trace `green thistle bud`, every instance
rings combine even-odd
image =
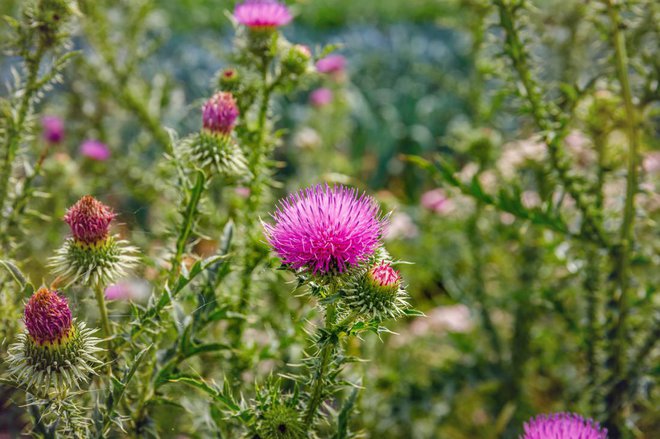
[[[137,263],[138,259],[135,255],[137,249],[127,245],[127,242],[109,234],[110,224],[115,215],[109,207],[90,196],[85,196],[67,211],[64,219],[69,224],[73,236],[68,238],[50,261],[54,273],[62,278],[65,282],[72,283],[76,282],[87,286],[106,285],[128,275],[133,266]]]
[[[232,92],[236,92],[240,89],[241,79],[240,74],[238,70],[233,68],[227,68],[221,72],[218,80],[219,86],[223,91]]]
[[[389,261],[381,260],[380,262],[372,265],[365,271],[357,276],[346,289],[344,299],[349,308],[358,313],[364,319],[374,318],[378,320],[389,318],[398,318],[409,305],[407,301],[408,297],[402,282],[399,272],[393,269]]]
[[[218,175],[230,182],[238,181],[250,175],[248,168],[247,161],[243,152],[233,139],[228,135],[219,135],[204,130],[204,131],[192,137],[185,140],[182,144],[184,151],[196,165],[211,175]]]
[[[304,424],[300,418],[300,413],[295,408],[282,405],[273,405],[263,412],[259,418],[257,424],[257,433],[256,438],[265,439],[302,439],[306,437]]]
[[[47,394],[53,389],[60,394],[72,388],[78,388],[80,384],[86,382],[91,374],[95,374],[94,367],[101,363],[93,354],[103,350],[96,346],[101,340],[92,336],[96,331],[87,328],[83,322],[78,322],[72,318],[67,299],[45,287],[39,289],[26,304],[24,316],[26,331],[18,336],[18,341],[8,349],[8,368],[10,376],[20,385],[29,390]]]
[[[310,68],[311,53],[308,47],[301,45],[292,45],[286,53],[282,60],[282,66],[285,71],[293,75],[300,75],[306,72]]]

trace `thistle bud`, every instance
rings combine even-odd
[[[64,122],[59,117],[53,116],[44,116],[41,121],[43,130],[43,137],[48,143],[53,144],[58,144],[63,140],[64,136]]]
[[[300,75],[306,72],[309,67],[311,58],[311,53],[308,47],[303,45],[293,45],[286,53],[282,61],[283,69],[287,72],[294,75]]]
[[[64,221],[70,226],[72,237],[68,238],[51,260],[54,273],[60,276],[66,281],[71,283],[76,282],[89,286],[104,285],[115,282],[118,278],[126,276],[138,259],[133,255],[138,251],[133,247],[128,246],[126,241],[121,240],[110,234],[110,225],[115,216],[113,210],[91,196],[85,196],[70,208],[64,217]]]
[[[234,92],[238,90],[240,83],[240,75],[237,69],[231,68],[227,68],[221,72],[219,79],[219,85],[222,90],[230,92]]]
[[[408,297],[403,286],[400,273],[392,268],[390,262],[383,260],[372,265],[356,278],[345,292],[345,302],[353,310],[358,312],[362,318],[368,319],[373,318],[380,320],[387,318],[396,318],[403,314],[403,310],[409,306],[407,302]]]
[[[12,345],[8,352],[9,373],[19,383],[29,389],[34,388],[47,393],[53,388],[61,392],[87,381],[90,374],[94,374],[94,366],[101,363],[93,354],[102,350],[96,346],[101,341],[92,335],[97,331],[86,328],[84,323],[78,323],[72,316],[67,299],[55,291],[42,287],[31,297],[25,307],[24,318],[26,331],[18,336],[18,342]]]
[[[233,129],[239,114],[238,108],[232,94],[228,92],[218,92],[205,103],[203,107],[203,125],[204,129],[211,133],[219,135],[229,135]]]
[[[306,433],[306,429],[300,418],[300,413],[295,408],[283,405],[273,405],[263,412],[259,418],[257,424],[257,437],[264,439],[302,439],[307,437]]]

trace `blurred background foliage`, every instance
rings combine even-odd
[[[569,409],[597,416],[586,393],[584,316],[585,272],[589,255],[576,243],[479,204],[447,188],[433,193],[438,181],[401,157],[405,154],[446,157],[469,178],[479,169],[494,168],[497,173],[481,175],[494,187],[516,187],[529,207],[541,202],[554,179],[540,167],[534,128],[513,103],[516,84],[503,73],[501,30],[496,28],[489,2],[478,0],[303,0],[292,3],[298,17],[284,34],[315,49],[330,42],[349,60],[347,74],[308,87],[327,86],[335,92],[332,104],[317,109],[309,105],[307,91],[278,102],[274,112],[284,133],[276,156],[283,162],[277,179],[283,182],[281,193],[320,180],[347,182],[372,191],[392,214],[388,244],[394,256],[414,263],[403,268],[415,306],[428,315],[399,324],[399,336],[367,339],[360,354],[371,361],[356,367],[356,377],[364,372],[366,391],[360,394],[356,429],[363,428],[371,438],[479,438],[516,437],[523,421],[536,413]],[[116,0],[101,2],[107,21],[106,40],[75,37],[74,44],[82,53],[67,69],[63,83],[48,98],[43,111],[66,119],[66,141],[44,168],[50,191],[71,194],[39,201],[38,210],[56,219],[76,197],[91,192],[116,207],[135,244],[143,247],[174,212],[158,210],[158,199],[173,197],[172,188],[158,183],[156,163],[168,134],[159,124],[185,132],[199,128],[199,106],[216,86],[215,73],[226,65],[232,30],[226,12],[234,2],[217,0]],[[591,74],[602,68],[608,55],[603,35],[592,31],[596,20],[581,1],[535,0],[525,24],[537,74],[549,87],[548,99],[558,100],[588,86]],[[586,179],[591,178],[589,149],[601,129],[608,138],[606,203],[619,213],[624,192],[620,179],[623,153],[619,97],[602,92],[581,103],[574,141],[579,154],[570,157]],[[637,227],[651,245],[634,264],[640,279],[634,299],[641,309],[632,317],[635,328],[650,328],[658,306],[658,173],[657,169],[646,172],[645,214]],[[658,9],[654,2],[639,2],[640,11],[629,14],[632,56],[636,71],[634,87],[644,99],[645,78],[657,75]],[[660,429],[656,376],[644,378],[636,390],[645,393],[631,412],[630,425],[637,438],[652,438]],[[643,155],[659,151],[657,88],[644,115]],[[65,227],[56,221],[48,223],[46,240],[28,240],[19,251],[25,256],[49,252],[58,245]],[[90,136],[109,144],[113,159],[95,163],[77,155],[79,143]],[[3,0],[0,13],[13,15],[19,1]],[[604,262],[592,266],[602,286],[607,272]],[[220,221],[211,215],[203,226],[211,235]],[[43,272],[37,261],[28,269],[36,280]],[[229,209],[241,198],[223,193]],[[9,62],[0,63],[5,78]]]

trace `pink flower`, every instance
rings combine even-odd
[[[607,429],[601,429],[600,425],[592,420],[583,418],[582,416],[572,413],[558,413],[549,415],[540,415],[532,419],[524,425],[524,433],[519,439],[607,439]]]
[[[104,240],[108,236],[110,223],[116,216],[112,209],[89,195],[81,198],[78,202],[68,209],[64,217],[64,221],[69,225],[75,241],[91,244]]]
[[[421,198],[421,205],[425,208],[431,211],[439,214],[443,214],[448,212],[452,210],[453,206],[452,202],[446,195],[445,191],[439,187],[435,189],[431,190],[424,193]]]
[[[72,316],[69,308],[67,299],[59,295],[56,291],[52,291],[47,288],[43,287],[32,295],[25,307],[24,316],[24,320],[29,336],[36,344],[41,345],[48,343],[56,343],[60,342],[68,336],[72,327]]]
[[[80,149],[80,154],[92,160],[100,161],[104,161],[109,159],[111,154],[109,148],[103,143],[97,140],[86,140],[81,144]]]
[[[297,192],[280,201],[278,209],[272,216],[276,224],[264,224],[265,232],[269,243],[286,264],[296,270],[307,269],[315,273],[330,274],[343,271],[364,261],[373,254],[379,244],[384,222],[379,213],[379,206],[373,198],[359,193],[355,190],[340,186],[317,185]]]
[[[345,56],[334,54],[336,55],[329,55],[317,61],[316,66],[317,71],[321,73],[337,73],[342,72],[345,70],[347,62]]]
[[[274,0],[247,0],[242,3],[237,4],[234,10],[234,18],[240,23],[250,28],[258,30],[262,29],[267,30],[272,29],[289,24],[293,18],[287,6],[284,4]]]
[[[655,152],[650,152],[644,155],[643,160],[643,167],[644,171],[650,174],[654,174],[660,172],[660,151],[653,151]]]
[[[434,308],[428,312],[426,317],[415,318],[410,327],[411,333],[417,336],[422,336],[431,333],[451,332],[460,333],[466,333],[473,329],[474,323],[471,318],[469,308],[462,304],[455,304],[457,305],[441,306]]]
[[[44,139],[48,142],[52,144],[56,144],[62,141],[64,137],[64,122],[59,117],[53,116],[44,116],[42,119],[43,135]]]
[[[110,285],[105,290],[105,295],[106,299],[111,300],[137,301],[146,299],[150,292],[150,287],[147,281],[140,279],[125,281]]]
[[[410,216],[404,212],[396,212],[391,215],[389,223],[384,235],[385,240],[392,240],[400,238],[406,239],[415,238],[419,232],[417,227]]]
[[[204,129],[217,134],[227,135],[232,131],[239,113],[236,103],[232,94],[228,92],[218,92],[205,103],[203,107],[203,125]]]
[[[248,199],[251,193],[251,190],[247,187],[236,187],[234,191],[235,191],[235,194],[241,198]]]
[[[327,105],[331,103],[333,99],[333,93],[330,89],[326,88],[319,88],[315,90],[310,94],[310,102],[313,106],[318,107],[322,107]]]

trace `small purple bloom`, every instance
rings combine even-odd
[[[78,202],[68,209],[64,217],[64,221],[69,225],[74,238],[76,241],[88,244],[92,244],[98,242],[107,238],[111,221],[115,218],[115,214],[111,208],[98,201],[93,197],[88,195],[81,198]]]
[[[97,140],[86,140],[81,144],[80,149],[80,154],[92,160],[101,161],[107,161],[110,157],[110,151],[108,147],[103,143]]]
[[[321,73],[339,73],[344,71],[346,67],[347,62],[345,57],[341,55],[336,54],[332,55],[329,55],[317,61],[316,66],[317,71]]]
[[[25,307],[24,316],[24,320],[29,336],[36,344],[41,345],[48,343],[56,343],[61,341],[67,337],[72,327],[72,316],[69,308],[67,299],[59,295],[57,291],[52,291],[47,288],[43,287],[32,295]]]
[[[599,424],[590,419],[586,419],[577,414],[571,413],[558,413],[547,415],[540,415],[532,419],[524,425],[524,433],[519,439],[607,439],[607,430],[601,428]]]
[[[313,106],[318,107],[322,107],[327,105],[331,103],[333,99],[333,93],[330,89],[326,88],[319,88],[315,90],[310,94],[310,101]]]
[[[64,122],[59,117],[53,116],[44,116],[42,119],[43,136],[46,141],[52,144],[56,144],[62,141],[64,137]]]
[[[105,298],[109,300],[140,301],[146,299],[149,295],[150,291],[150,287],[148,282],[142,279],[136,279],[132,280],[129,280],[110,285],[105,290]]]
[[[267,240],[283,261],[294,269],[308,269],[315,273],[328,274],[335,272],[341,272],[364,261],[373,254],[379,244],[384,222],[379,213],[379,206],[373,198],[359,193],[354,189],[338,186],[318,185],[297,192],[280,201],[278,209],[272,214],[275,224],[264,224]]]
[[[445,213],[452,209],[453,206],[451,201],[446,195],[445,191],[439,187],[435,189],[431,190],[424,193],[421,198],[421,205],[425,208],[431,211],[436,213],[441,214]]]
[[[232,94],[228,92],[218,92],[205,103],[203,107],[203,112],[202,116],[204,129],[214,133],[227,135],[231,132],[239,115],[239,111]]]
[[[234,14],[235,19],[240,23],[252,29],[272,29],[289,24],[293,18],[287,6],[284,4],[274,0],[247,0],[235,6]]]

